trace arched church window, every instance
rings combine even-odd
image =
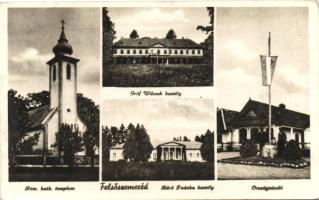
[[[53,77],[53,81],[57,80],[56,79],[56,65],[53,65],[52,73]]]
[[[70,80],[71,78],[71,67],[69,63],[67,65],[67,79]]]

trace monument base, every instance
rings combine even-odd
[[[262,147],[261,156],[264,157],[270,158],[274,158],[276,157],[278,152],[277,149],[277,145],[275,144],[265,144],[263,148]]]

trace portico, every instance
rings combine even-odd
[[[185,155],[183,153],[183,146],[179,145],[175,144],[177,145],[162,145],[160,146],[161,150],[161,159],[162,161],[173,160],[185,160]]]

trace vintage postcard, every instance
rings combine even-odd
[[[317,1],[157,1],[59,2],[0,2],[0,9],[0,94],[1,188],[0,199],[206,199],[318,199],[319,161],[318,131],[319,127],[319,10]]]

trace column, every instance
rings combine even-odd
[[[161,151],[162,149],[161,155],[161,159],[159,160],[164,161],[164,153],[165,147],[164,149],[162,145],[161,147]]]
[[[177,154],[176,147],[174,148],[175,154],[175,160],[177,160]]]
[[[247,140],[250,139],[251,139],[251,128],[247,128],[246,131],[247,129]]]

